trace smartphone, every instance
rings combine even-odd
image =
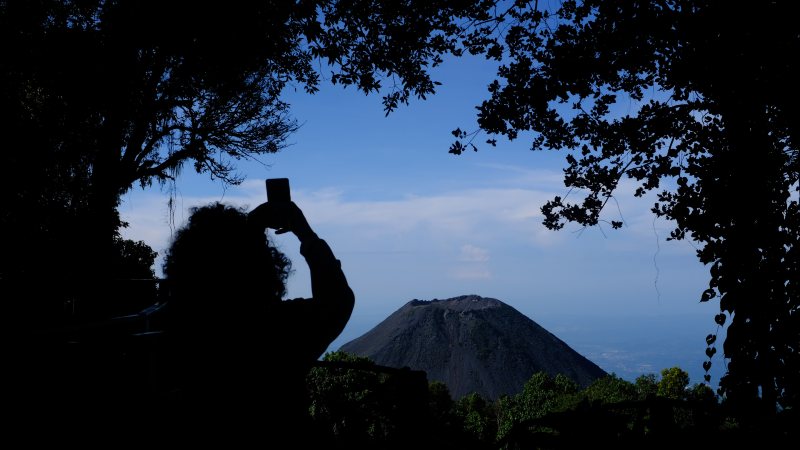
[[[288,178],[273,178],[271,179],[266,179],[267,201],[270,202],[291,202],[289,182]]]

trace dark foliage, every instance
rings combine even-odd
[[[338,352],[326,356],[327,364],[314,369],[307,379],[314,398],[311,412],[321,432],[341,448],[406,448],[409,444],[429,448],[530,449],[613,448],[673,448],[683,446],[785,445],[797,437],[790,424],[795,417],[790,411],[747,424],[738,421],[736,412],[721,404],[711,389],[701,383],[690,388],[677,382],[685,372],[676,367],[663,370],[661,380],[654,375],[645,377],[635,385],[612,375],[602,378],[583,390],[563,376],[552,377],[542,372],[533,375],[520,394],[490,402],[473,393],[453,402],[445,385],[437,382],[429,383],[426,395],[423,387],[411,382],[400,372],[388,373],[368,359]],[[637,393],[637,385],[652,382],[653,388],[667,392],[672,388],[671,397],[650,393]],[[409,408],[408,400],[398,396],[399,391],[428,399],[427,405],[418,403]],[[396,390],[401,385],[407,386],[405,391]]]
[[[311,401],[309,412],[318,431],[335,448],[408,448],[414,446],[425,448],[453,448],[454,443],[443,438],[461,430],[446,422],[450,412],[441,395],[436,396],[437,402],[431,403],[425,373],[406,369],[394,369],[377,365],[368,359],[340,352],[326,354],[321,364],[311,370],[307,378]]]
[[[291,85],[314,92],[321,75],[312,63],[316,57],[331,68],[330,81],[367,92],[382,92],[387,113],[411,98],[433,94],[436,85],[427,72],[447,54],[480,53],[503,63],[477,116],[481,130],[513,139],[531,131],[533,149],[568,150],[565,183],[586,196],[579,200],[557,197],[542,207],[546,225],[557,230],[569,221],[588,226],[607,222],[614,228],[623,227],[624,220],[600,215],[625,178],[637,183],[635,195],[658,194],[653,213],[676,221],[670,239],[690,238],[699,243],[698,258],[710,267],[710,283],[700,300],[721,299],[716,325],[729,327],[722,347],[728,370],[719,391],[743,413],[771,413],[797,405],[800,364],[800,316],[798,312],[798,125],[800,90],[797,83],[799,39],[792,2],[777,1],[757,5],[698,0],[631,2],[565,1],[552,8],[538,2],[383,2],[379,1],[235,2],[223,8],[196,2],[138,2],[37,0],[0,2],[0,120],[6,145],[0,159],[13,173],[0,181],[2,278],[31,279],[74,278],[80,269],[108,278],[114,239],[121,224],[116,210],[120,196],[135,184],[170,181],[186,163],[228,182],[238,181],[232,162],[279,150],[296,126],[278,94]],[[472,147],[475,134],[457,130],[453,154]],[[718,348],[715,331],[707,336],[707,370]]]

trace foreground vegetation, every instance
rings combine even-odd
[[[689,385],[688,373],[677,367],[662,370],[660,376],[646,373],[631,383],[612,374],[582,388],[563,375],[551,376],[543,372],[533,374],[520,393],[491,401],[473,393],[459,399],[452,399],[446,385],[435,381],[428,383],[423,372],[382,368],[368,359],[340,352],[326,354],[322,364],[312,370],[308,378],[311,394],[310,414],[321,433],[327,433],[336,447],[387,448],[479,448],[484,449],[573,448],[587,444],[617,448],[665,448],[683,444],[738,445],[749,441],[765,444],[767,440],[783,441],[796,438],[796,432],[789,427],[797,417],[790,409],[768,417],[748,417],[732,410],[705,384]]]

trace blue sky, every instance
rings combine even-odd
[[[500,299],[542,325],[603,368],[626,378],[676,365],[689,372],[693,382],[701,381],[705,335],[716,331],[712,319],[719,305],[697,303],[708,279],[707,270],[698,262],[691,242],[665,242],[671,224],[648,212],[655,198],[633,198],[634,184],[621,184],[615,205],[606,212],[609,220],[622,218],[626,225],[619,231],[607,226],[583,229],[573,224],[556,233],[543,228],[539,208],[551,197],[568,193],[562,182],[565,152],[531,152],[526,138],[511,142],[499,139],[496,149],[485,145],[478,151],[456,156],[447,152],[455,128],[475,130],[475,108],[486,95],[485,87],[494,74],[492,65],[476,59],[448,61],[434,76],[444,84],[426,101],[416,101],[384,118],[380,97],[325,84],[317,95],[288,91],[285,96],[302,128],[289,139],[289,148],[256,162],[242,162],[237,167],[247,179],[242,185],[228,188],[186,167],[176,185],[175,226],[184,222],[189,207],[217,200],[252,207],[266,200],[264,178],[289,177],[293,199],[304,211],[312,226],[333,248],[357,297],[352,319],[330,350],[364,333],[409,300],[443,298],[472,294]],[[171,230],[167,190],[157,187],[131,190],[124,198],[120,213],[130,224],[124,236],[146,242],[162,255],[169,242]],[[310,296],[308,274],[293,236],[275,236],[276,242],[294,262],[295,271],[289,283],[289,297]],[[714,361],[712,386],[716,387],[722,363],[718,355]]]

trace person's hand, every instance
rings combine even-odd
[[[315,235],[301,210],[295,203],[291,202],[266,202],[260,205],[248,214],[248,221],[260,228],[272,228],[276,230],[276,234],[282,234],[291,231],[302,241]]]

